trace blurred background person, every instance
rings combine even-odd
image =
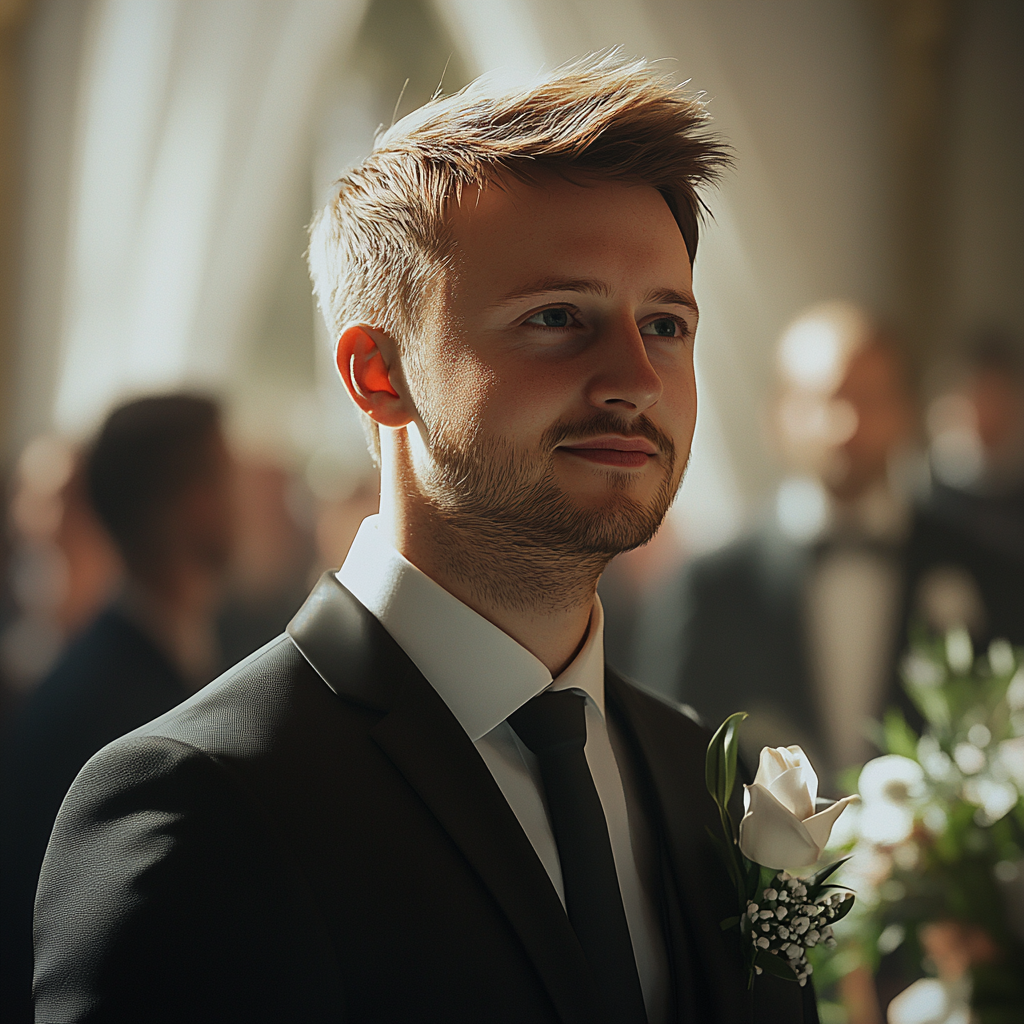
[[[214,623],[231,557],[234,533],[231,461],[221,429],[219,405],[207,398],[182,394],[143,398],[119,407],[108,417],[86,458],[85,483],[91,505],[120,556],[125,573],[113,601],[69,644],[46,677],[34,688],[17,717],[5,752],[3,799],[3,963],[5,1020],[31,1020],[31,915],[36,882],[52,824],[65,793],[85,761],[105,744],[170,709],[212,678],[220,663]]]
[[[110,598],[122,571],[118,553],[94,512],[86,488],[83,451],[67,439],[49,430],[32,438],[19,455],[11,483],[11,496],[4,539],[8,562],[0,638],[0,674],[5,681],[3,733],[33,688],[54,664],[68,638],[77,635]]]
[[[962,530],[914,502],[908,474],[917,426],[915,404],[906,367],[895,342],[861,308],[835,301],[810,308],[788,327],[777,350],[780,390],[773,416],[781,451],[791,471],[778,490],[773,514],[757,531],[712,554],[693,560],[652,603],[638,653],[640,676],[716,724],[738,708],[752,713],[740,737],[751,765],[762,745],[803,744],[822,776],[827,792],[837,786],[837,772],[871,757],[870,726],[891,704],[903,707],[911,721],[919,720],[898,683],[899,664],[912,622],[939,630],[967,624],[978,643],[996,636],[1024,642],[1024,577]]]
[[[1024,574],[1024,348],[1005,331],[985,330],[975,335],[952,365],[939,375],[943,385],[929,405],[927,417],[932,485],[929,505],[936,515],[955,523],[982,544],[1012,559]]]

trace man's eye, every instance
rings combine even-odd
[[[683,336],[684,332],[680,323],[674,319],[669,317],[664,317],[652,321],[641,328],[641,334],[652,335],[666,337]]]
[[[564,328],[571,325],[571,316],[568,310],[560,308],[550,308],[539,312],[528,318],[525,322],[530,324],[553,328]]]

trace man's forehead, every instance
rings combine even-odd
[[[484,219],[506,216],[528,217],[531,212],[560,206],[566,199],[586,201],[591,198],[596,202],[627,202],[629,198],[644,195],[661,207],[676,221],[668,203],[658,190],[643,182],[619,180],[588,172],[570,165],[562,167],[547,167],[541,165],[519,175],[499,169],[485,183],[467,185],[448,207],[449,226],[456,232]]]

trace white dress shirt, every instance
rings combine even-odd
[[[804,598],[812,676],[833,761],[840,768],[863,762],[872,755],[865,729],[868,722],[881,716],[899,614],[902,575],[895,548],[906,539],[910,510],[885,487],[878,485],[854,503],[833,509],[830,526],[821,539],[839,538],[816,563],[807,580]],[[893,546],[892,554],[885,553],[884,544]]]
[[[621,742],[605,719],[604,690],[603,611],[596,596],[586,641],[574,660],[556,679],[533,654],[421,572],[378,534],[376,515],[364,521],[337,578],[380,622],[435,689],[469,736],[524,830],[564,905],[562,874],[536,759],[506,722],[509,716],[545,689],[573,689],[586,697],[587,742],[584,750],[604,810],[626,916],[649,1020],[654,1023],[667,1019],[670,988],[667,956],[652,893],[654,876],[645,824],[633,795],[629,778],[624,782],[614,748],[622,752]]]

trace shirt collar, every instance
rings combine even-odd
[[[379,535],[377,515],[365,519],[336,578],[379,620],[449,707],[474,743],[544,689],[577,689],[587,695],[604,715],[603,609],[596,595],[587,638],[573,662],[555,679],[533,654],[424,574]]]

